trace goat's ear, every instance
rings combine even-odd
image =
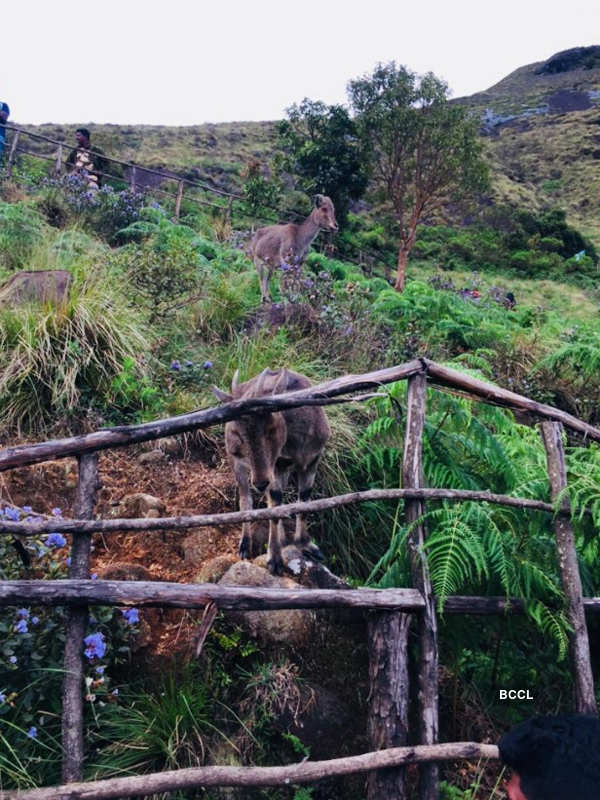
[[[230,394],[221,390],[214,384],[211,389],[219,401],[224,402],[229,402],[233,400],[233,396]]]
[[[323,196],[322,194],[316,194],[314,197],[314,206],[317,208],[321,207]]]

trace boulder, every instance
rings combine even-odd
[[[124,497],[120,502],[115,515],[118,517],[130,518],[149,517],[160,517],[166,510],[166,505],[161,499],[145,493],[135,493]]]
[[[137,459],[139,464],[144,465],[149,465],[161,462],[165,460],[165,452],[161,449],[153,449],[153,450],[140,454]]]
[[[70,289],[73,278],[71,273],[65,270],[43,270],[35,271],[28,270],[17,272],[0,286],[0,304],[5,305],[18,305],[29,302],[61,304],[68,301]]]
[[[239,617],[252,636],[264,644],[285,644],[292,647],[300,647],[306,645],[313,635],[316,617],[314,611],[289,609],[280,611],[258,611],[240,612]],[[219,581],[219,585],[250,586],[269,588],[282,588],[296,591],[305,589],[290,578],[271,575],[268,570],[251,561],[236,561]]]
[[[194,578],[194,582],[201,583],[218,583],[232,565],[237,562],[237,558],[232,555],[221,555],[208,560],[203,564],[198,573]]]

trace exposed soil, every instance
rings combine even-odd
[[[99,491],[96,514],[99,519],[124,516],[121,500],[137,492],[152,495],[164,502],[165,510],[160,516],[186,515],[230,511],[235,509],[235,487],[231,473],[224,462],[211,467],[199,459],[179,454],[164,457],[159,463],[139,464],[140,449],[130,448],[101,453],[99,466],[102,486]],[[239,533],[238,528],[220,529],[210,527],[178,531],[139,533],[127,532],[93,536],[92,570],[101,576],[104,570],[126,564],[146,568],[150,580],[181,582],[193,582],[204,562],[220,555],[236,556]],[[54,508],[61,508],[64,517],[71,517],[77,481],[77,468],[75,459],[64,459],[0,473],[0,503],[32,507],[35,513],[51,515]],[[142,646],[147,649],[148,656],[172,656],[177,652],[187,651],[193,643],[194,631],[201,613],[167,609],[163,611],[148,610],[142,613],[151,624],[144,627]],[[190,537],[195,546],[187,548]],[[69,548],[64,548],[65,559]]]

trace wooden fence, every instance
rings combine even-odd
[[[473,743],[438,743],[438,649],[436,607],[423,550],[426,533],[422,520],[426,500],[445,499],[494,503],[552,514],[569,625],[575,710],[596,713],[585,612],[600,612],[600,598],[583,598],[568,504],[565,494],[566,476],[562,439],[562,425],[589,439],[600,441],[600,430],[560,410],[465,375],[425,359],[357,376],[348,376],[305,389],[274,396],[234,401],[221,406],[140,425],[112,428],[85,435],[0,450],[0,471],[57,458],[78,457],[79,479],[73,519],[61,521],[60,530],[73,536],[69,580],[0,581],[0,606],[30,604],[68,606],[63,693],[63,785],[19,792],[0,790],[0,800],[30,800],[127,797],[186,788],[212,786],[278,786],[315,781],[337,775],[368,773],[368,797],[405,800],[404,765],[418,762],[420,771],[419,792],[420,800],[438,800],[438,761],[462,758],[499,758],[496,746]],[[224,610],[343,607],[369,611],[370,701],[368,732],[372,751],[358,756],[279,767],[205,767],[83,783],[83,641],[89,605],[203,607],[211,603]],[[402,474],[404,489],[368,491],[250,511],[156,519],[94,519],[95,496],[98,483],[98,451],[212,426],[257,411],[365,400],[384,384],[407,379],[407,415]],[[152,582],[88,580],[91,539],[94,532],[169,530],[181,531],[191,527],[233,525],[245,521],[286,518],[300,511],[307,514],[364,501],[404,499],[406,520],[414,523],[408,542],[413,588],[341,590],[291,590]],[[444,391],[458,392],[503,407],[528,412],[542,420],[542,437],[546,451],[552,503],[478,491],[424,488],[421,462],[427,383]],[[417,701],[419,728],[415,735],[419,745],[408,745],[408,704],[409,692],[407,638],[412,615],[417,619],[420,646]],[[444,606],[447,613],[488,614],[523,613],[522,601],[500,597],[449,597]],[[1,520],[0,533],[37,536],[56,527],[56,521],[30,523]]]
[[[104,159],[122,173],[99,172],[104,179],[126,185],[132,191],[147,189],[151,194],[170,198],[174,203],[174,219],[179,221],[183,198],[196,204],[214,209],[222,213],[227,221],[231,222],[233,214],[254,222],[274,223],[281,213],[277,207],[262,203],[262,208],[273,212],[273,216],[269,219],[250,214],[245,197],[237,192],[229,192],[204,182],[182,177],[170,171],[160,170],[135,163],[125,161],[103,154]],[[6,162],[6,173],[10,177],[19,154],[26,155],[46,161],[53,165],[53,173],[58,176],[65,172],[67,153],[74,147],[53,138],[7,124],[6,129],[11,135]],[[377,265],[381,260],[380,254],[363,247],[358,253],[358,259],[352,259],[345,256],[345,260],[355,264],[369,277],[376,274],[390,280],[390,266],[384,263],[379,271]],[[51,153],[44,153],[27,148],[23,143],[25,139],[50,145],[56,149]],[[283,215],[290,221],[303,219],[305,214],[288,208]],[[170,189],[163,188],[165,184],[170,185]]]

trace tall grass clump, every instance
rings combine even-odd
[[[6,203],[0,202],[0,280],[12,271],[25,267],[28,259],[34,249],[42,240],[47,227],[40,214],[24,203]]]
[[[148,347],[146,336],[135,314],[116,290],[106,285],[99,276],[75,281],[68,300],[60,305],[38,304],[0,309],[0,412],[5,430],[19,433],[40,433],[54,425],[78,419],[90,407],[101,408],[115,401],[114,380],[120,373],[127,358],[137,360]]]

